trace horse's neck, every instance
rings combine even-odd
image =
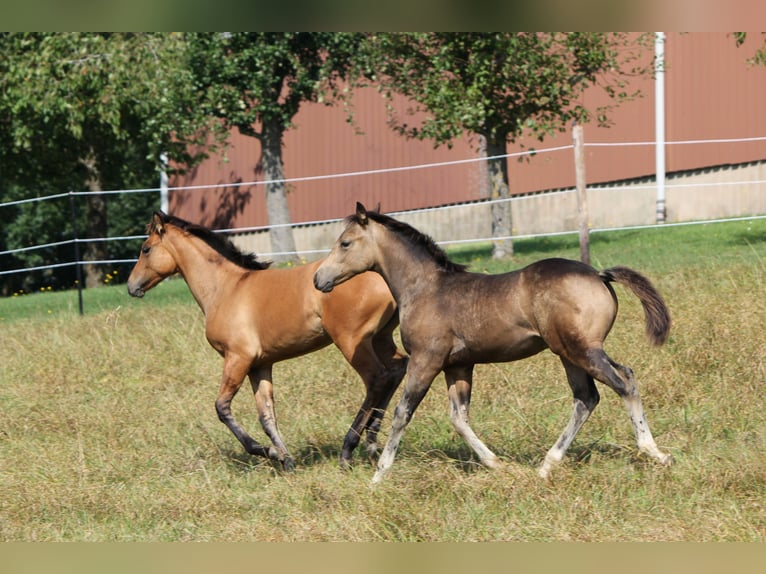
[[[428,291],[436,288],[440,275],[437,263],[426,255],[417,253],[410,250],[396,241],[390,241],[380,252],[379,271],[386,281],[399,306],[406,306],[410,300],[421,296]]]
[[[224,274],[230,274],[233,265],[200,238],[179,238],[173,240],[176,261],[180,272],[184,278],[193,296],[206,315],[211,306],[220,296],[220,291],[226,284]]]

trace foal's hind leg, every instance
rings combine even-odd
[[[634,430],[639,451],[645,453],[665,465],[672,463],[672,456],[659,450],[653,437],[646,418],[645,413],[640,397],[637,384],[632,370],[609,359],[610,364],[620,373],[622,379],[626,382],[626,386],[629,392],[622,396],[624,402],[629,414]]]
[[[495,468],[499,466],[498,458],[478,437],[471,428],[469,422],[469,413],[472,385],[472,367],[445,369],[445,377],[447,382],[450,405],[450,416],[452,424],[456,430],[478,456],[483,464],[489,468]]]
[[[379,423],[373,428],[371,436],[369,427],[377,419],[381,418],[401,378],[392,378],[391,374],[385,364],[380,360],[373,347],[371,336],[367,336],[359,341],[354,340],[350,337],[335,337],[335,342],[341,352],[364,381],[366,393],[362,404],[344,439],[340,460],[341,468],[348,468],[351,464],[353,452],[358,445],[363,431],[368,428],[368,452],[375,453],[377,449],[376,442],[377,430]]]
[[[633,426],[639,451],[645,453],[665,465],[671,464],[672,459],[671,455],[664,453],[657,447],[646,419],[645,412],[641,401],[637,383],[631,369],[612,361],[602,349],[589,351],[589,357],[593,366],[593,376],[610,387],[622,398],[627,409]]]
[[[568,424],[556,442],[547,453],[537,472],[541,478],[547,479],[552,468],[563,460],[565,454],[581,427],[587,420],[599,402],[599,395],[592,377],[582,369],[574,365],[564,358],[560,357],[566,372],[569,384],[574,396],[574,403],[572,415]]]
[[[253,369],[250,373],[250,379],[255,398],[260,423],[262,427],[274,446],[269,449],[269,457],[281,461],[285,470],[293,470],[295,465],[294,461],[288,451],[279,431],[274,407],[274,403],[271,366]]]

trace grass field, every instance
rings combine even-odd
[[[167,281],[139,301],[128,298],[124,285],[85,291],[85,317],[78,317],[76,292],[49,292],[0,300],[0,412],[0,541],[652,541],[763,541],[766,537],[766,334],[766,220],[592,234],[591,245],[594,266],[627,265],[646,273],[665,296],[674,320],[669,343],[656,350],[645,341],[642,312],[636,298],[617,286],[621,312],[606,347],[612,357],[636,370],[650,425],[660,448],[673,453],[675,464],[666,469],[636,454],[630,422],[617,395],[600,385],[602,401],[548,484],[538,480],[534,469],[563,428],[571,412],[571,396],[559,361],[549,351],[519,363],[477,366],[471,415],[474,429],[507,464],[499,472],[483,469],[450,425],[443,376],[437,379],[407,430],[392,472],[381,485],[371,488],[372,467],[358,451],[352,471],[341,473],[337,463],[342,439],[362,398],[362,383],[333,347],[277,365],[275,372],[276,401],[281,430],[298,465],[287,475],[266,461],[249,457],[217,418],[213,406],[223,362],[204,340],[203,318],[182,280]],[[486,248],[462,248],[451,253],[477,271],[500,272],[547,256],[579,257],[575,236],[518,241],[513,260],[491,261]],[[236,415],[258,440],[264,440],[249,391],[245,386],[233,404]],[[382,441],[387,437],[390,411],[384,420]]]

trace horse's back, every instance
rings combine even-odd
[[[576,260],[561,258],[548,258],[534,262],[519,270],[520,273],[528,277],[532,277],[537,281],[555,281],[564,278],[568,278],[580,276],[591,276],[598,277],[598,271],[591,266],[582,262]]]
[[[511,272],[499,274],[484,274],[468,273],[456,274],[446,282],[435,313],[421,313],[419,324],[424,334],[437,329],[435,317],[443,317],[449,324],[454,340],[449,362],[477,362],[510,361],[528,357],[550,346],[557,353],[574,342],[588,346],[601,343],[613,324],[617,309],[613,291],[600,277],[596,269],[577,261],[562,259],[545,259]]]
[[[440,288],[442,305],[454,310],[466,307],[470,313],[478,315],[500,314],[510,309],[526,315],[533,306],[570,302],[589,295],[599,297],[610,294],[610,290],[594,268],[579,261],[560,258],[551,258],[537,261],[517,270],[498,274],[468,273],[458,273],[450,275]]]
[[[579,307],[586,305],[588,300],[592,300],[596,305],[601,306],[610,301],[614,300],[614,293],[595,268],[579,261],[560,258],[551,258],[534,262],[519,271],[519,289],[524,291],[526,296],[538,304],[548,305],[563,304],[572,305]]]

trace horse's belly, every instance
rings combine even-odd
[[[511,341],[504,340],[475,342],[469,341],[461,341],[453,347],[448,359],[448,364],[452,365],[503,362],[515,361],[532,356],[547,348],[546,344],[541,337],[536,336],[521,337]]]

